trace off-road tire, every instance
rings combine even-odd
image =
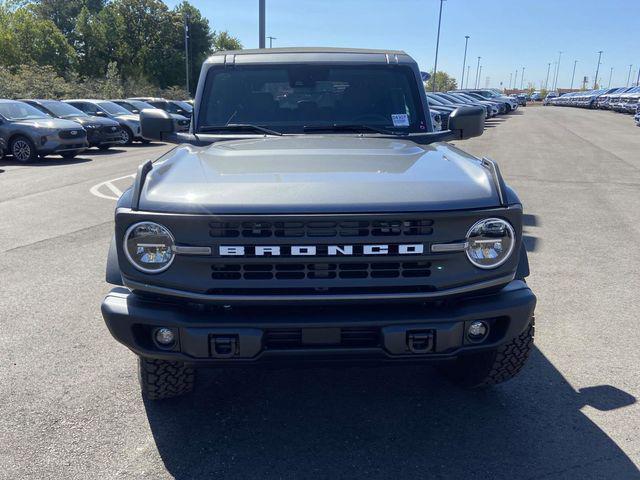
[[[509,342],[491,351],[465,355],[460,357],[450,364],[443,367],[444,374],[455,383],[468,388],[484,387],[501,383],[510,379],[517,375],[524,366],[533,347],[534,339],[534,317],[532,317],[529,324],[522,333]]]
[[[192,391],[195,380],[195,370],[181,362],[175,362],[138,357],[138,363],[139,381],[142,393],[145,398],[151,400],[160,400],[180,396],[188,393]]]

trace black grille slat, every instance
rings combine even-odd
[[[281,238],[312,238],[381,237],[385,238],[427,236],[432,235],[434,231],[433,227],[434,221],[430,219],[419,219],[397,219],[382,221],[349,220],[345,221],[301,221],[279,222],[248,221],[242,222],[209,222],[210,236],[214,238],[268,238],[272,237]]]
[[[314,345],[319,348],[330,346],[336,348],[371,348],[380,346],[380,332],[378,328],[374,327],[341,327],[340,344],[321,345]],[[281,329],[266,329],[264,337],[264,345],[266,349],[274,350],[293,349],[304,347],[308,349],[311,345],[303,343],[302,329],[296,328],[283,328]]]
[[[312,280],[351,279],[384,278],[425,278],[431,275],[431,262],[409,262],[405,263],[395,262],[319,263],[215,263],[211,265],[213,280],[221,280]]]

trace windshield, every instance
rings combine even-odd
[[[114,115],[127,115],[131,113],[128,110],[121,106],[113,102],[109,101],[104,101],[97,104],[108,113]]]
[[[12,121],[30,119],[49,119],[52,117],[45,113],[26,103],[15,101],[10,102],[0,102],[0,114],[8,120]]]
[[[119,105],[126,109],[132,113],[138,113],[144,109],[157,109],[153,106],[146,102],[137,100],[129,100],[125,101],[121,101],[115,102]]]
[[[232,69],[211,68],[207,77],[198,128],[229,124],[253,124],[268,127],[285,133],[302,132],[304,127],[340,124],[345,125],[365,125],[405,132],[426,131],[426,126],[416,80],[411,68],[395,65],[284,65],[237,66]]]
[[[180,108],[188,112],[192,112],[192,106],[189,104],[185,102],[181,101],[173,101],[169,102],[172,103],[176,105]]]
[[[59,117],[82,116],[87,116],[87,114],[69,104],[57,101],[43,101],[42,106],[51,112],[55,115]]]

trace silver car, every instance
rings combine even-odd
[[[107,100],[85,99],[72,99],[64,101],[90,115],[116,120],[122,128],[122,135],[123,143],[130,144],[134,141],[139,141],[143,143],[149,143],[149,141],[144,139],[141,134],[139,115],[133,114],[121,106]]]
[[[86,130],[79,124],[69,120],[53,118],[30,105],[23,102],[11,100],[0,100],[0,137],[6,138],[6,149],[17,161],[25,163],[34,161],[38,156],[43,157],[50,154],[59,154],[65,158],[72,158],[88,148]]]
[[[138,114],[145,109],[156,109],[159,108],[143,101],[128,99],[127,100],[119,99],[113,99],[111,101],[123,107],[133,114]],[[180,114],[170,113],[170,114],[174,121],[175,129],[178,132],[184,132],[189,131],[190,123],[190,119]]]

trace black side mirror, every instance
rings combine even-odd
[[[177,142],[177,138],[175,130],[175,125],[173,119],[170,114],[163,110],[159,109],[143,109],[140,114],[141,134],[145,139],[169,142]]]
[[[456,134],[459,139],[465,139],[480,136],[484,132],[485,114],[485,109],[481,107],[469,106],[470,107],[462,106],[455,109],[450,115],[448,129],[456,133]]]
[[[105,113],[103,111],[97,110],[95,113],[96,116],[104,117],[105,115]]]

